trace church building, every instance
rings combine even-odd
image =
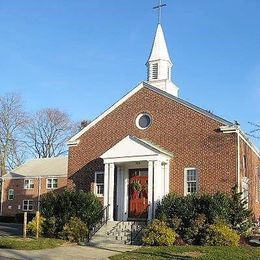
[[[230,192],[232,187],[236,185],[248,202],[248,206],[252,209],[256,218],[260,217],[260,155],[258,150],[242,131],[239,126],[178,97],[178,88],[171,79],[173,64],[170,58],[162,27],[159,22],[156,32],[150,55],[146,64],[147,68],[147,81],[143,81],[78,133],[69,140],[68,181],[68,187],[94,192],[100,199],[104,206],[109,206],[108,214],[110,220],[119,220],[124,221],[136,219],[154,219],[157,202],[170,192],[186,195],[196,192],[201,193]]]

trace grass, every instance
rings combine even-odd
[[[151,260],[156,259],[176,259],[181,260],[192,259],[215,260],[229,260],[233,259],[237,260],[241,259],[246,260],[260,260],[260,248],[250,247],[251,246],[231,247],[221,247],[199,246],[172,246],[170,247],[141,247],[140,249],[133,251],[110,257],[110,259],[115,260],[135,260],[147,259]]]
[[[36,250],[41,249],[54,248],[60,246],[65,242],[63,241],[58,239],[44,238],[39,238],[38,240],[34,238],[28,238],[24,239],[20,237],[16,237],[14,236],[10,237],[6,236],[1,236],[0,239],[0,248],[10,249],[23,250]]]

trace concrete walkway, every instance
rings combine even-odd
[[[78,246],[63,246],[56,248],[52,249],[36,250],[22,250],[4,249],[0,249],[0,259],[15,259],[30,260],[34,259],[41,260],[71,260],[78,259],[76,260],[87,259],[108,259],[108,257],[127,251],[130,251],[136,249],[136,246],[123,246],[114,245],[114,248],[112,245],[108,248],[99,248],[87,246]]]

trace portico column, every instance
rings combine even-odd
[[[154,199],[154,166],[154,161],[148,161],[148,206],[149,204],[148,213],[148,220],[151,220],[153,217]]]
[[[109,165],[109,169],[108,184],[108,204],[110,205],[109,208],[109,214],[108,219],[112,221],[113,221],[114,202],[114,163],[110,163]]]

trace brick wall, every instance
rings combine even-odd
[[[241,182],[243,177],[245,177],[249,178],[249,204],[253,211],[256,218],[260,218],[260,201],[256,201],[256,181],[257,181],[256,177],[257,167],[260,167],[260,159],[241,137],[240,140],[240,170]]]
[[[23,200],[32,199],[33,201],[33,206],[34,210],[31,212],[35,212],[37,210],[39,190],[39,180],[38,178],[34,178],[34,188],[32,189],[24,189],[24,179],[5,179],[4,181],[3,198],[2,215],[5,216],[12,216],[18,213],[22,213],[23,211]],[[67,185],[67,177],[58,177],[58,188],[51,191],[53,191],[58,192],[64,189]],[[40,188],[41,186],[41,194],[43,194],[51,190],[47,188],[46,182],[46,178],[42,178]],[[10,189],[14,189],[14,199],[12,200],[8,200],[8,190]]]
[[[218,129],[222,124],[183,105],[169,99],[147,88],[142,88],[126,101],[91,128],[80,137],[80,144],[69,148],[68,188],[76,185],[77,188],[88,191],[92,189],[94,180],[94,170],[99,171],[103,169],[103,165],[102,160],[98,159],[102,154],[121,140],[128,135],[133,135],[139,138],[148,140],[172,152],[174,156],[170,162],[170,191],[184,194],[184,167],[197,167],[199,174],[199,187],[201,192],[213,192],[220,191],[229,192],[231,188],[236,182],[236,153],[237,141],[236,134],[222,134]],[[136,127],[135,122],[136,117],[143,112],[147,112],[151,114],[153,119],[152,125],[146,130],[141,130]]]

